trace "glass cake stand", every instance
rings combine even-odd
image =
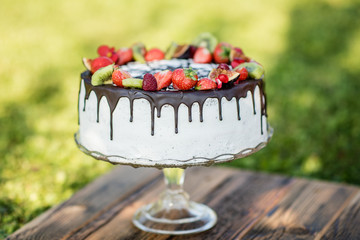
[[[130,159],[120,156],[107,156],[99,152],[89,150],[84,147],[79,140],[78,132],[75,135],[75,140],[80,150],[96,159],[106,161],[115,164],[130,165],[134,167],[155,167],[163,171],[166,188],[157,201],[153,203],[144,206],[137,210],[134,215],[132,220],[135,226],[144,231],[161,234],[181,235],[197,233],[205,231],[213,227],[217,221],[217,215],[213,210],[205,205],[198,203],[189,200],[189,195],[183,190],[183,186],[185,175],[185,168],[192,166],[209,166],[215,163],[227,162],[236,159],[245,157],[254,153],[265,147],[270,140],[273,134],[273,129],[269,126],[268,133],[268,138],[266,142],[263,142],[253,148],[245,149],[236,154],[223,154],[212,159],[204,158],[195,158],[183,161],[171,159],[165,164],[160,164],[148,159]]]

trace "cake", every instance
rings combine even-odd
[[[264,85],[264,72],[261,65],[243,54],[242,50],[223,42],[217,43],[212,36],[202,34],[194,43],[187,45],[172,44],[165,53],[158,49],[145,50],[143,44],[136,44],[131,48],[117,50],[104,46],[98,47],[99,58],[107,60],[103,67],[94,60],[83,59],[88,69],[81,74],[78,108],[79,118],[79,130],[76,136],[76,140],[83,150],[91,153],[94,157],[114,163],[129,164],[135,166],[153,166],[160,167],[204,165],[230,160],[258,149],[267,142],[270,136],[266,110],[266,101]]]

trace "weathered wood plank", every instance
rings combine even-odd
[[[357,191],[355,188],[347,187],[341,185],[328,183],[302,180],[296,180],[296,181],[288,195],[278,204],[257,224],[242,238],[245,239],[252,239],[256,240],[263,239],[314,239],[317,235],[327,224],[331,220],[332,216],[338,212],[342,208],[344,204],[347,204],[347,200],[352,198],[355,191]]]
[[[206,197],[209,205],[215,209],[219,216],[219,220],[217,225],[214,229],[209,231],[198,239],[234,239],[240,237],[250,229],[261,219],[266,215],[268,211],[274,207],[285,195],[291,188],[293,180],[283,177],[275,176],[271,176],[264,174],[255,174],[247,178],[245,184],[238,185],[235,181],[225,185],[224,187],[229,186],[229,191],[223,195],[215,191]]]
[[[291,184],[289,179],[245,172],[215,168],[194,168],[188,172],[186,182],[187,180],[186,188],[193,200],[206,203],[218,213],[219,217],[219,221],[215,227],[207,232],[190,236],[181,236],[157,235],[140,231],[131,224],[130,220],[137,208],[156,199],[163,189],[163,185],[158,185],[154,186],[147,192],[118,212],[118,214],[108,221],[102,220],[106,215],[100,216],[98,220],[106,223],[100,228],[92,229],[93,233],[90,236],[88,230],[93,226],[86,226],[75,234],[69,239],[102,239],[106,234],[106,239],[231,239],[231,235],[236,235],[252,226],[276,204],[284,195],[288,191]]]
[[[146,185],[150,181],[160,176],[160,171],[153,169],[146,168],[136,169],[129,167],[120,166],[115,168],[109,173],[97,179],[75,194],[68,200],[44,213],[7,238],[8,240],[19,239],[61,239],[75,228],[79,227],[113,203],[127,197],[138,186]]]
[[[187,236],[178,236],[160,235],[143,232],[132,225],[131,220],[134,213],[139,207],[156,200],[165,187],[161,171],[147,168],[136,169],[121,166],[116,168],[108,174],[101,177],[77,193],[67,201],[53,208],[34,220],[12,235],[7,239],[143,239],[155,239],[159,240],[170,239],[176,240],[183,239],[314,239],[360,239],[360,192],[358,188],[337,184],[299,179],[292,179],[284,177],[217,167],[203,168],[191,168],[186,171],[185,190],[189,193],[192,200],[204,203],[213,208],[218,213],[218,224],[212,229],[203,233]]]
[[[324,232],[324,234],[318,239],[324,240],[341,239],[352,240],[356,240],[360,239],[360,193],[358,190],[356,196],[352,199],[350,203],[346,205],[345,209],[341,213]]]
[[[136,210],[140,207],[156,200],[161,192],[165,189],[163,181],[154,184],[147,192],[140,193],[135,196],[127,203],[122,205],[121,203],[109,211],[116,211],[118,215],[111,215],[106,213],[94,220],[98,224],[103,224],[100,228],[96,229],[91,225],[85,226],[72,235],[69,239],[101,239],[105,234],[107,239],[162,239],[170,236],[144,233],[133,226],[131,222],[132,217]],[[201,196],[205,196],[209,190],[219,184],[224,179],[238,173],[236,170],[213,168],[207,168],[205,172],[202,168],[191,168],[186,171],[187,176],[185,182],[185,188],[188,192],[196,192]],[[198,200],[192,197],[190,193],[191,199]]]

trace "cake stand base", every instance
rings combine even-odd
[[[205,205],[189,201],[189,197],[182,187],[184,179],[184,169],[172,168],[163,169],[167,189],[162,194],[159,200],[143,207],[136,211],[133,217],[133,222],[135,226],[144,231],[161,234],[181,235],[197,233],[205,231],[213,227],[217,221],[217,217],[215,212]]]

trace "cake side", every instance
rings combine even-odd
[[[130,159],[148,159],[165,163],[169,159],[187,160],[195,158],[215,158],[220,155],[227,154],[235,154],[247,148],[253,148],[263,142],[267,141],[268,131],[263,80],[253,80],[245,81],[229,89],[205,91],[200,94],[194,91],[176,91],[146,92],[142,90],[118,88],[110,85],[99,86],[95,87],[91,85],[88,72],[83,72],[82,77],[79,98],[79,134],[81,144],[89,150],[100,152],[106,155],[115,155]]]

